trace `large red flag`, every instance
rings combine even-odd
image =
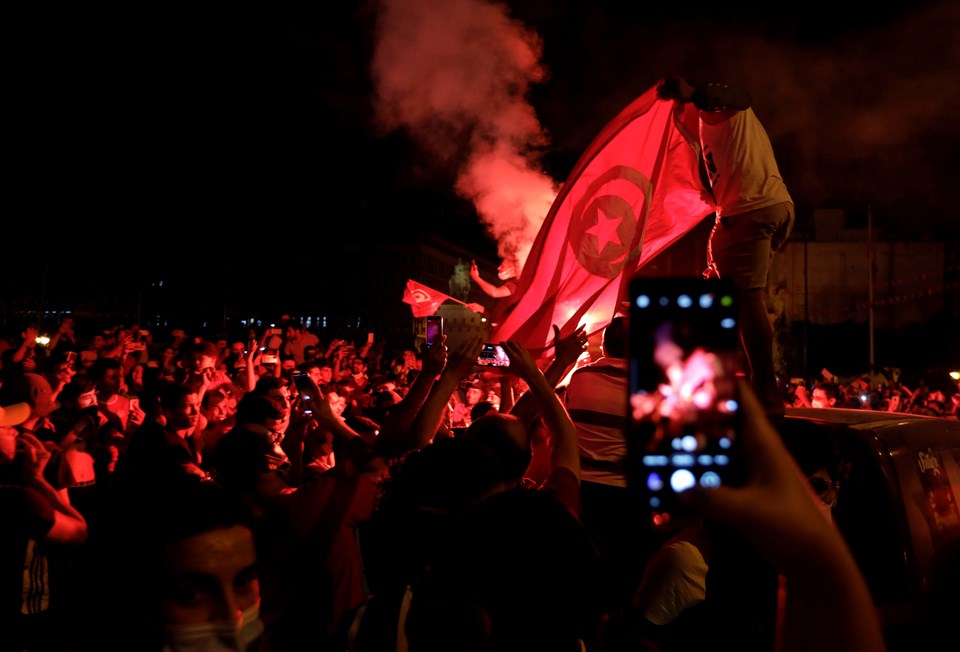
[[[435,314],[440,305],[444,303],[447,299],[453,299],[450,296],[409,279],[408,279],[403,297],[403,301],[411,305],[413,316],[418,318],[428,316]]]
[[[626,299],[630,278],[639,268],[694,227],[714,210],[712,199],[699,180],[699,146],[696,134],[697,118],[695,107],[658,99],[654,85],[607,124],[583,154],[552,205],[534,243],[512,296],[501,301],[492,315],[492,341],[519,340],[535,357],[544,357],[553,339],[552,325],[559,326],[564,337],[584,323],[589,334],[601,330],[617,313]]]

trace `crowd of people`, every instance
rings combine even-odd
[[[552,357],[545,366],[516,342],[502,342],[511,364],[497,373],[476,365],[483,338],[471,336],[454,346],[387,348],[373,336],[355,342],[317,336],[292,320],[235,338],[194,336],[176,328],[164,335],[121,326],[81,337],[69,316],[44,347],[34,327],[8,339],[0,358],[0,493],[6,526],[0,536],[3,564],[0,624],[4,650],[626,650],[679,650],[676,626],[730,637],[739,649],[883,649],[882,636],[865,583],[841,537],[822,517],[808,479],[797,469],[748,384],[742,387],[753,473],[745,486],[689,495],[710,522],[713,574],[733,573],[704,613],[702,596],[689,581],[706,562],[673,556],[678,541],[654,541],[632,505],[614,451],[624,371],[624,319],[608,324],[598,359],[583,363],[588,341],[582,328],[562,339],[557,328]],[[746,580],[745,552],[786,584],[789,598],[764,592]]]
[[[913,389],[899,379],[898,369],[889,378],[884,374],[865,374],[844,380],[825,371],[821,377],[808,382],[802,378],[793,378],[784,383],[784,398],[786,407],[806,407],[860,409],[908,413],[956,419],[960,418],[960,383],[946,381],[937,387],[930,386],[924,379],[918,379]]]

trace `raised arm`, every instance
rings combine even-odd
[[[543,374],[546,379],[555,389],[558,384],[583,353],[587,343],[587,337],[584,326],[579,327],[566,337],[561,338],[559,329],[555,324],[553,328],[554,332],[555,354],[554,358]],[[519,398],[511,412],[529,426],[538,414],[539,407],[533,396],[528,392]]]
[[[446,335],[442,335],[441,343],[426,350],[422,358],[422,367],[400,403],[392,407],[381,425],[381,431],[376,441],[376,451],[388,458],[396,457],[416,446],[418,439],[411,437],[414,423],[439,375],[445,368],[447,361]]]
[[[448,354],[447,361],[439,377],[431,388],[428,396],[410,428],[411,448],[419,448],[430,442],[440,426],[444,411],[450,398],[463,379],[473,372],[484,340],[478,335],[462,341],[459,346]]]
[[[482,279],[474,259],[472,259],[470,269],[470,276],[487,295],[494,298],[500,298],[510,296],[512,292],[508,286],[496,286]]]
[[[33,489],[43,496],[54,510],[54,524],[44,538],[45,542],[61,544],[78,544],[86,541],[88,529],[86,519],[70,504],[66,490],[57,491],[45,478],[44,470],[52,455],[35,436],[26,432],[21,432],[17,439],[17,453],[23,460],[23,472],[25,485]]]
[[[540,370],[530,353],[518,342],[508,341],[501,344],[511,360],[508,370],[522,378],[529,387],[528,393],[532,397],[548,431],[552,437],[551,465],[554,470],[566,468],[580,481],[579,451],[575,427],[553,385]]]

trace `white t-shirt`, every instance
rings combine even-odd
[[[709,124],[700,118],[700,138],[703,149],[703,156],[716,203],[718,216],[739,214],[792,200],[779,171],[768,135],[752,109],[735,112],[731,117],[716,124]]]

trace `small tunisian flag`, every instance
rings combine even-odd
[[[413,316],[417,318],[428,316],[435,314],[440,305],[452,297],[416,282],[408,279],[403,297],[403,301],[411,305]]]
[[[552,345],[554,323],[564,337],[584,323],[588,334],[601,330],[617,313],[622,302],[628,300],[629,280],[638,269],[714,211],[713,199],[700,183],[696,109],[691,104],[683,105],[656,98],[656,85],[640,96],[609,122],[584,152],[552,205],[532,247],[514,293],[497,305],[491,321],[496,324],[490,340],[497,342],[512,339],[520,342],[536,357],[546,357],[546,349]]]

